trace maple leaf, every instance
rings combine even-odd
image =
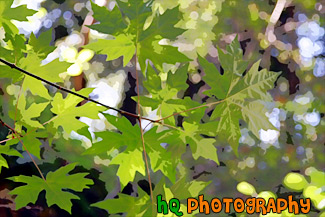
[[[191,148],[193,157],[196,161],[199,157],[201,157],[212,160],[219,164],[219,161],[217,155],[217,150],[213,144],[215,143],[215,139],[209,138],[203,138],[198,134],[199,130],[198,131],[199,125],[195,123],[191,123],[185,122],[183,124],[184,132],[180,134],[180,137],[184,143],[185,144],[189,144]]]
[[[104,114],[110,124],[116,127],[118,131],[108,131],[95,133],[96,136],[101,138],[102,140],[95,143],[82,154],[85,155],[101,155],[104,153],[111,152],[116,149],[122,148],[125,149],[111,160],[110,164],[120,165],[117,174],[120,178],[121,186],[125,186],[129,181],[133,181],[136,173],[137,172],[145,176],[145,167],[142,152],[143,151],[140,130],[138,125],[133,126],[125,117],[116,117],[108,114]],[[144,133],[144,140],[150,160],[152,169],[155,172],[159,170],[169,178],[173,182],[175,182],[176,172],[173,166],[173,162],[179,161],[179,159],[172,157],[172,152],[165,150],[160,144],[170,140],[164,140],[170,131],[164,131],[157,134],[157,126]]]
[[[267,91],[273,87],[275,81],[279,74],[265,69],[258,71],[260,61],[257,61],[247,72],[245,76],[241,76],[247,66],[246,62],[242,60],[243,56],[240,47],[239,42],[235,39],[227,48],[228,53],[224,54],[219,48],[219,57],[221,64],[225,71],[223,75],[219,73],[214,65],[203,58],[199,56],[199,61],[206,75],[205,78],[206,83],[212,88],[205,92],[208,96],[213,97],[213,96],[221,100],[220,102],[216,102],[216,107],[211,116],[211,120],[218,120],[217,134],[226,139],[237,155],[238,143],[240,136],[239,120],[244,119],[248,124],[248,128],[253,132],[255,136],[259,138],[259,130],[264,129],[274,129],[274,127],[270,124],[265,115],[266,110],[263,107],[262,101],[271,101],[272,99]]]
[[[29,52],[26,58],[21,59],[19,66],[28,71],[32,72],[36,75],[42,78],[51,82],[63,82],[59,75],[67,70],[67,68],[72,64],[65,62],[60,62],[58,58],[49,63],[45,65],[41,65],[41,60],[37,54],[33,52]],[[49,94],[47,89],[41,81],[29,76],[25,75],[24,76],[23,89],[25,90],[29,89],[33,95],[38,95],[46,99],[50,99],[52,98]],[[32,62],[34,64],[29,64]]]
[[[113,35],[116,39],[108,40],[101,39],[84,46],[84,47],[95,51],[100,54],[107,54],[107,60],[112,60],[122,56],[124,57],[123,63],[124,67],[132,58],[136,54],[143,73],[146,67],[146,60],[149,58],[158,69],[162,69],[162,64],[165,63],[174,64],[177,62],[186,62],[190,60],[184,55],[178,51],[176,47],[165,45],[160,45],[159,42],[162,38],[166,38],[173,39],[184,31],[182,29],[174,27],[177,22],[178,22],[179,12],[177,8],[168,11],[162,15],[158,15],[154,17],[149,27],[145,29],[146,22],[147,18],[151,16],[152,12],[150,7],[151,1],[146,2],[134,0],[131,0],[127,2],[118,1],[117,3],[121,12],[116,8],[111,12],[104,8],[101,8],[93,5],[93,10],[96,12],[100,11],[107,16],[98,15],[97,18],[100,23],[89,27]],[[106,17],[115,17],[117,24],[113,26],[111,20],[108,22]],[[128,26],[126,29],[121,15],[121,13],[128,19]],[[152,55],[153,51],[157,55]]]
[[[4,1],[0,1],[0,25],[2,20],[9,20],[13,19],[21,21],[27,21],[26,17],[28,16],[32,16],[36,11],[31,9],[27,9],[26,5],[21,5],[17,7],[14,8],[10,6],[13,4],[14,0],[8,0]]]
[[[7,161],[2,155],[14,156],[21,157],[23,156],[17,151],[17,150],[10,147],[11,145],[8,143],[4,144],[6,145],[0,145],[0,174],[1,172],[2,167],[9,168]]]
[[[76,167],[76,163],[72,163],[60,168],[53,172],[49,172],[46,177],[46,182],[38,176],[27,176],[21,175],[13,177],[7,179],[17,182],[21,182],[27,184],[16,188],[9,193],[12,195],[17,195],[15,201],[16,205],[16,209],[18,209],[25,206],[29,203],[36,203],[39,194],[44,190],[46,192],[45,196],[48,206],[57,205],[71,214],[72,199],[79,199],[79,197],[72,193],[62,190],[65,189],[70,189],[74,191],[80,192],[84,189],[90,188],[87,186],[94,184],[92,180],[87,178],[83,178],[89,173],[78,173],[70,175],[66,175],[70,172]]]
[[[187,72],[188,64],[187,64],[177,70],[174,74],[169,70],[167,80],[165,85],[162,84],[161,79],[152,67],[148,67],[147,72],[147,80],[143,83],[145,88],[149,91],[151,96],[140,96],[140,102],[142,106],[146,107],[150,107],[153,109],[158,109],[157,113],[164,117],[169,115],[186,109],[192,106],[200,104],[189,99],[185,99],[185,101],[180,100],[176,102],[171,100],[176,98],[178,92],[185,89],[189,86],[186,84],[187,76]],[[171,117],[167,119],[166,118],[165,123],[175,125],[175,121],[174,117]],[[134,100],[137,101],[137,97],[133,97]]]
[[[32,103],[26,110],[26,98],[24,94],[25,93],[22,93],[18,102],[17,109],[18,109],[20,114],[19,115],[17,120],[17,124],[22,126],[23,125],[27,125],[31,127],[38,128],[45,128],[36,120],[33,119],[39,117],[42,111],[48,106],[49,102],[41,103]]]
[[[103,139],[102,140],[93,144],[92,146],[83,153],[83,155],[100,155],[116,149],[127,147],[125,149],[111,160],[110,164],[114,164],[119,165],[117,173],[120,179],[121,184],[123,187],[127,185],[129,181],[133,181],[136,173],[137,172],[145,176],[145,167],[142,153],[142,149],[140,129],[138,125],[133,126],[125,117],[118,117],[107,114],[104,114],[109,123],[116,127],[118,131],[110,131],[95,133],[96,137],[97,136]]]
[[[41,58],[46,58],[46,56],[50,53],[55,50],[55,47],[53,46],[49,46],[50,42],[51,44],[52,36],[52,31],[48,30],[49,31],[43,32],[38,37],[37,39],[33,32],[31,34],[29,38],[28,44],[32,47],[33,51]],[[58,63],[56,62],[55,62],[56,64]]]
[[[27,134],[18,139],[19,138],[15,138],[10,140],[5,143],[9,145],[20,143],[18,142],[22,141],[24,145],[30,153],[37,157],[39,159],[41,159],[40,152],[41,152],[41,148],[40,147],[42,144],[39,139],[40,138],[47,138],[48,134],[47,132],[43,130],[44,131],[32,131],[28,133],[24,133]],[[8,138],[10,138],[9,135]]]
[[[114,7],[112,11],[109,11],[105,6],[101,7],[91,1],[91,6],[94,13],[93,16],[95,20],[100,22],[101,23],[96,23],[92,25],[88,26],[90,28],[100,32],[108,34],[112,34],[121,33],[121,30],[124,30],[127,26],[126,21],[124,21],[121,13],[118,7]]]
[[[107,109],[97,105],[93,103],[87,103],[81,106],[77,106],[83,99],[77,96],[69,94],[64,100],[61,93],[56,93],[51,104],[52,106],[51,111],[58,116],[52,122],[55,128],[62,126],[65,131],[69,134],[73,131],[77,131],[87,125],[76,118],[79,117],[86,117],[94,119],[98,118],[98,113]],[[93,88],[85,88],[77,92],[78,93],[84,96],[88,96],[92,92]]]

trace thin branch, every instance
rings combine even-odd
[[[138,119],[139,117],[140,116],[126,111],[109,106],[92,99],[88,97],[86,97],[78,93],[61,86],[51,82],[38,76],[27,71],[19,67],[14,64],[7,61],[1,58],[0,57],[0,62],[4,63],[6,65],[10,66],[10,67],[19,71],[25,74],[43,82],[60,90],[71,94],[79,97],[87,101],[95,103],[100,105],[108,109],[111,109],[125,115],[136,118]],[[141,118],[151,122],[155,122],[157,121],[147,118],[143,117]]]
[[[140,118],[138,118],[141,134],[141,138],[145,163],[148,176],[149,187],[150,191],[150,195],[152,203],[153,203],[153,192],[151,180],[150,171],[147,156],[146,147],[145,149],[144,132],[142,126],[141,120],[144,119],[141,115],[141,111],[140,96],[139,79],[137,67],[137,48],[136,46],[135,63],[136,78],[137,92],[137,98],[138,116]]]
[[[201,105],[196,107],[191,108],[186,110],[175,113],[172,114],[157,120],[155,122],[162,124],[162,121],[171,117],[184,113],[194,110],[204,107],[207,107],[221,103],[225,101],[226,101],[226,97],[225,99],[210,103]]]
[[[17,137],[12,137],[14,138],[10,138],[0,141],[0,144],[14,139]]]
[[[145,130],[151,123],[149,122],[143,129],[144,132]]]
[[[13,128],[15,128],[15,125],[17,118],[18,105],[22,90],[24,80],[23,79],[22,86],[21,84],[20,88],[17,98],[15,109],[14,123]]]
[[[21,134],[19,133],[14,129],[8,125],[0,119],[0,123],[2,124],[12,131],[16,136],[24,148],[27,153],[31,159],[33,163],[37,169],[40,175],[45,182],[46,182],[46,180],[40,169],[36,163],[32,156],[25,145],[24,144],[21,139]]]
[[[22,135],[20,133],[20,138],[22,138],[37,130],[38,129],[40,128],[35,128],[32,130],[27,132],[26,134]],[[40,125],[44,126],[52,121],[58,117],[59,116],[56,116],[47,121]],[[0,141],[0,144],[14,139],[18,137],[14,137],[14,136],[13,134],[12,138],[10,138]],[[1,124],[2,122],[0,118]]]
[[[162,122],[157,122],[153,124],[158,124],[171,128],[184,132],[185,132],[182,128],[173,126],[168,124],[166,124]]]
[[[4,63],[4,64],[25,74],[43,82],[60,90],[71,94],[81,98],[87,101],[98,104],[108,109],[111,109],[118,112],[123,115],[123,114],[132,117],[139,119],[140,117],[139,115],[135,114],[119,109],[106,105],[90,98],[82,95],[66,88],[51,82],[42,78],[23,69],[19,67],[14,64],[7,61],[1,58],[0,57],[0,62]],[[149,118],[143,117],[140,118],[148,121],[149,121],[153,123],[162,123],[162,121],[170,117],[175,116],[179,114],[187,112],[204,107],[208,107],[212,105],[218,104],[226,100],[227,99],[224,99],[219,101],[202,105],[182,111],[175,113],[157,120],[153,120]]]

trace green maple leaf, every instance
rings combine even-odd
[[[137,53],[139,57],[139,61],[141,68],[141,69],[145,69],[146,61],[147,59],[151,60],[157,69],[162,70],[162,65],[163,63],[174,64],[178,62],[182,63],[184,62],[188,62],[190,59],[186,57],[186,56],[179,52],[177,48],[172,46],[166,45],[163,46],[159,44],[160,39],[156,39],[150,38],[153,40],[148,39],[148,40],[141,41],[138,45],[138,51]],[[154,51],[155,55],[152,55]]]
[[[57,128],[61,125],[65,131],[69,134],[73,131],[77,131],[82,128],[88,125],[78,120],[77,117],[86,117],[94,119],[98,119],[98,113],[107,109],[97,105],[93,103],[87,103],[81,106],[77,106],[77,104],[84,100],[76,95],[69,94],[64,100],[61,93],[56,93],[51,104],[52,106],[51,111],[58,116],[52,121],[54,127]],[[84,96],[88,96],[92,92],[93,88],[85,88],[77,92],[78,93]]]
[[[67,68],[72,64],[65,62],[61,62],[57,59],[56,59],[49,63],[45,65],[41,65],[41,60],[35,52],[29,52],[26,58],[21,59],[19,66],[28,71],[42,78],[51,82],[63,82],[59,75],[67,70]],[[42,82],[32,77],[26,75],[24,76],[23,89],[25,90],[29,89],[33,95],[38,95],[46,99],[50,99],[52,98],[49,94],[47,89]]]
[[[172,156],[172,152],[167,149],[163,148],[161,145],[161,143],[165,142],[165,138],[169,131],[167,130],[161,132],[157,132],[158,127],[157,126],[152,128],[144,134],[144,139],[146,147],[147,153],[150,159],[150,164],[153,171],[155,172],[159,170],[167,177],[168,177],[171,182],[174,183],[176,179],[176,174],[175,165],[181,160],[178,158],[176,158]]]
[[[117,174],[120,178],[120,182],[124,187],[129,181],[133,181],[136,173],[137,172],[145,176],[145,168],[142,151],[142,144],[140,130],[138,125],[133,126],[125,117],[116,117],[108,114],[104,114],[110,124],[111,123],[118,131],[108,131],[95,133],[96,136],[101,138],[102,140],[93,144],[90,148],[85,151],[82,155],[101,155],[114,150],[126,147],[127,148],[112,159],[110,164],[120,165]],[[160,144],[165,142],[165,138],[169,133],[169,131],[164,131],[157,134],[157,126],[144,133],[144,139],[148,155],[149,155],[151,166],[154,172],[159,170],[169,178],[173,182],[175,182],[176,175],[176,171],[173,165],[176,165],[172,162],[179,162],[180,159],[172,157],[172,153],[163,148]]]
[[[185,30],[178,28],[174,28],[174,27],[180,19],[182,19],[181,15],[178,8],[173,8],[175,9],[167,10],[164,14],[164,16],[160,16],[152,21],[151,25],[143,32],[141,33],[139,37],[139,41],[145,40],[155,35],[159,35],[164,38],[167,38],[172,40],[183,33]],[[170,29],[172,28],[173,30]]]
[[[17,82],[17,81],[21,80],[22,76],[22,75],[15,70],[9,67],[4,65],[0,65],[0,77],[3,78],[11,78],[13,83]],[[1,46],[0,48],[1,50]]]
[[[229,76],[231,81],[235,79],[231,78],[236,75],[241,76],[242,74],[246,69],[248,65],[247,61],[243,60],[243,55],[241,47],[237,36],[236,37],[233,41],[232,41],[230,45],[226,47],[226,53],[224,53],[219,47],[218,50],[219,60],[224,70],[224,75]]]
[[[147,72],[147,80],[143,83],[145,88],[150,92],[151,96],[140,96],[140,102],[142,106],[146,107],[150,107],[153,109],[158,109],[157,113],[164,117],[169,115],[186,109],[194,105],[192,104],[199,105],[193,101],[189,99],[182,100],[174,101],[170,101],[176,97],[178,92],[185,89],[189,86],[186,84],[187,76],[187,72],[188,64],[187,64],[177,70],[174,74],[172,72],[168,72],[167,83],[163,85],[160,78],[152,67],[148,67]],[[175,117],[171,117],[167,119],[166,118],[165,123],[175,125]],[[137,97],[132,98],[137,102]]]
[[[178,28],[174,27],[180,18],[178,7],[171,10],[167,10],[163,15],[157,15],[153,20],[149,28],[144,31],[138,32],[138,41],[137,45],[138,49],[137,53],[139,57],[139,62],[142,70],[144,71],[146,64],[146,60],[150,59],[157,69],[162,70],[162,63],[174,64],[177,62],[186,62],[190,60],[186,56],[179,52],[177,48],[172,46],[167,45],[163,46],[158,43],[163,38],[167,38],[173,40],[178,36],[182,34],[185,30]],[[152,55],[153,50],[157,55]],[[140,25],[141,23],[137,24]]]
[[[52,39],[52,31],[47,30],[49,31],[43,32],[41,33],[37,39],[33,32],[31,33],[28,44],[32,47],[33,51],[41,58],[46,58],[46,56],[50,53],[55,50],[55,47],[53,46],[49,46]],[[56,64],[58,63],[56,62],[55,62]]]
[[[102,140],[93,144],[90,148],[86,150],[83,154],[100,155],[117,149],[127,147],[122,153],[120,153],[111,160],[110,164],[114,164],[119,165],[117,173],[119,177],[122,187],[126,186],[128,182],[133,181],[137,171],[138,172],[145,176],[145,167],[142,155],[142,149],[140,129],[138,125],[133,126],[125,117],[118,117],[106,114],[104,114],[109,123],[116,127],[117,131],[113,131],[99,132],[94,134],[97,136],[103,139]]]
[[[231,88],[239,78],[246,69],[248,64],[247,62],[243,60],[243,55],[238,40],[235,38],[229,46],[227,46],[227,53],[223,53],[220,48],[219,50],[218,48],[219,60],[224,70],[224,74],[222,76],[220,73],[212,63],[210,63],[205,59],[198,55],[198,59],[200,64],[203,68],[206,75],[205,75],[204,79],[207,84],[212,88],[204,93],[210,96],[214,96],[220,99],[224,98],[228,95]]]
[[[12,5],[14,0],[1,0],[0,3],[0,25],[1,27],[1,23],[5,21],[5,20],[9,21],[12,19],[20,21],[27,21],[26,17],[28,16],[32,16],[36,11],[31,9],[27,9],[26,5],[23,5],[13,8],[10,6]]]
[[[145,2],[141,0],[130,0],[126,2],[120,1],[121,0],[117,1],[118,6],[124,15],[127,19],[129,23],[129,25],[126,31],[134,36],[139,36],[143,30],[144,25],[146,20],[152,13],[151,8],[152,0]]]
[[[45,128],[36,120],[34,120],[34,119],[39,117],[42,111],[46,108],[49,103],[50,102],[41,103],[35,104],[37,103],[32,103],[27,109],[26,106],[26,99],[24,93],[22,93],[18,102],[17,108],[19,111],[20,115],[17,120],[17,125],[22,125],[22,126],[26,125],[35,128]]]
[[[217,134],[226,138],[236,154],[238,147],[238,142],[240,135],[239,120],[244,119],[248,124],[249,129],[253,132],[255,136],[259,137],[258,130],[265,129],[274,129],[265,116],[265,110],[260,101],[271,101],[272,99],[267,91],[273,87],[275,81],[279,74],[264,69],[260,71],[258,70],[260,61],[258,61],[247,71],[246,75],[242,77],[241,75],[244,71],[246,69],[247,63],[242,60],[242,54],[239,43],[235,39],[227,48],[227,52],[226,54],[219,50],[219,57],[221,64],[224,69],[224,73],[222,76],[213,65],[203,58],[199,57],[199,62],[203,67],[206,75],[205,80],[211,88],[210,90],[206,91],[206,94],[210,96],[214,96],[222,101],[214,103],[217,105],[211,116],[211,120],[218,120]]]
[[[41,159],[40,152],[41,152],[41,148],[40,147],[42,144],[39,139],[40,138],[47,138],[48,136],[49,135],[45,132],[47,131],[33,131],[25,135],[19,139],[18,138],[12,139],[8,141],[7,142],[8,145],[16,144],[20,142],[20,140],[21,140],[28,151],[39,159]],[[15,136],[16,138],[16,135]]]
[[[219,108],[214,111],[211,117],[213,120],[217,117],[221,117],[218,129],[222,131],[227,131],[227,125],[231,124],[231,129],[235,129],[239,130],[238,119],[243,118],[248,124],[249,129],[253,132],[256,137],[259,138],[259,130],[275,129],[273,125],[269,122],[267,117],[265,116],[266,110],[261,101],[271,101],[272,99],[266,91],[274,87],[273,86],[278,74],[264,69],[258,72],[258,68],[260,61],[256,62],[242,79],[235,81],[236,83],[231,90],[223,105],[217,105]],[[233,144],[240,137],[240,133],[232,133],[231,140]],[[238,114],[232,118],[232,123],[231,123],[223,117],[225,116],[229,117],[237,111]],[[224,113],[220,113],[220,111],[224,110]],[[232,109],[226,109],[230,107],[231,105]]]
[[[184,143],[185,144],[189,144],[191,148],[193,157],[196,161],[199,157],[201,157],[212,160],[219,164],[219,162],[217,154],[217,150],[213,144],[215,143],[215,139],[209,138],[203,138],[198,134],[199,130],[199,125],[195,123],[193,124],[194,123],[183,122],[183,124],[184,132],[180,134],[180,137]]]
[[[8,164],[6,160],[2,155],[5,154],[3,155],[15,156],[22,157],[22,155],[15,149],[11,148],[9,143],[8,142],[4,145],[0,145],[0,174],[1,172],[2,167],[9,168]]]
[[[145,165],[143,160],[143,156],[142,149],[141,151],[140,148],[130,149],[123,152],[119,154],[115,157],[112,160],[110,164],[120,165],[117,174],[119,177],[122,187],[122,188],[126,186],[128,182],[133,181],[137,171],[138,172],[145,176],[146,172],[145,171]]]
[[[238,154],[238,147],[239,143],[238,142],[241,134],[240,133],[239,120],[241,119],[242,115],[240,110],[237,106],[232,104],[227,101],[225,101],[225,102],[218,105],[216,107],[212,114],[211,119],[215,118],[220,117],[217,127],[217,131],[218,135],[219,136],[229,142],[230,145],[236,154]]]
[[[126,28],[127,26],[126,22],[123,20],[122,15],[118,7],[116,5],[112,11],[110,11],[105,7],[101,7],[91,1],[91,6],[94,13],[93,16],[96,21],[100,21],[100,23],[98,24],[94,24],[89,26],[89,28],[96,30],[103,33],[110,34],[115,34]]]
[[[130,61],[134,55],[136,47],[135,46],[132,40],[131,40],[125,34],[121,34],[116,36],[113,40],[100,39],[96,42],[91,43],[83,47],[89,49],[96,51],[99,54],[106,54],[107,56],[106,60],[113,60],[118,58],[122,55],[124,57],[123,62],[123,66],[126,66]]]
[[[229,76],[223,75],[220,74],[220,73],[213,64],[209,62],[204,58],[199,55],[198,54],[198,59],[200,64],[203,68],[206,75],[204,77],[205,82],[212,88],[203,93],[211,97],[213,96],[217,96],[221,98],[221,99],[225,98],[229,89],[230,85],[230,80]]]
[[[151,5],[151,1],[144,3],[146,2],[135,0],[131,0],[127,2],[117,1],[119,9],[115,8],[111,13],[107,9],[92,5],[94,12],[100,24],[90,26],[102,32],[112,34],[116,38],[113,40],[99,40],[83,47],[92,49],[98,53],[107,55],[107,60],[112,60],[122,56],[124,57],[123,65],[125,66],[132,58],[136,54],[142,70],[144,73],[146,64],[146,60],[150,59],[157,68],[161,69],[163,63],[175,64],[177,62],[185,62],[190,60],[187,57],[179,52],[176,47],[168,46],[164,46],[159,44],[160,39],[167,37],[173,39],[185,30],[173,27],[178,21],[179,13],[177,9],[175,9],[168,11],[163,15],[156,16],[153,20],[150,27],[145,30],[146,21],[148,17],[152,16]],[[126,29],[121,13],[124,15],[128,23],[128,27]],[[116,20],[117,24],[112,25],[112,21],[106,18],[112,16],[112,20]],[[101,13],[107,16],[104,16],[100,14],[96,15],[96,13]]]
[[[128,139],[130,139],[130,137],[125,137],[118,133],[109,131],[105,131],[107,132],[95,132],[96,137],[98,137],[102,138],[102,140],[98,142],[92,144],[92,146],[83,152],[83,155],[101,155],[104,153],[110,152],[126,144],[125,142],[132,142]]]
[[[139,194],[137,198],[132,196],[121,193],[118,194],[118,198],[116,199],[109,199],[92,204],[91,206],[96,207],[107,210],[110,214],[125,213],[127,217],[132,217],[149,216],[144,214],[147,211],[148,207],[151,207],[150,202],[150,196],[146,194],[143,190],[139,188],[138,190],[138,194]],[[151,215],[152,213],[148,214]]]
[[[16,63],[22,58],[24,57],[24,52],[26,52],[26,47],[25,43],[26,39],[25,39],[24,35],[20,35],[18,29],[14,24],[7,20],[2,20],[2,24],[1,21],[1,17],[0,20],[0,25],[1,27],[1,23],[5,31],[5,36],[4,40],[7,45],[4,49],[1,45],[0,47],[1,57],[6,59],[6,60],[11,62]],[[16,73],[12,71],[14,71],[15,70],[8,67],[10,70],[7,69],[9,73],[9,70],[12,74]]]
[[[104,114],[105,118],[117,129],[114,131],[97,132],[94,134],[98,137],[102,138],[102,140],[93,144],[93,145],[82,154],[87,155],[99,155],[103,153],[109,152],[113,150],[121,147],[128,146],[129,150],[137,147],[137,144],[141,143],[140,129],[138,125],[132,126],[128,119],[124,117],[118,117],[107,114]]]
[[[185,199],[189,197],[197,197],[201,191],[211,183],[212,182],[206,182],[194,180],[190,182],[186,182],[186,178],[184,177],[182,178],[181,178],[170,188],[172,192],[174,192],[176,198],[181,199]]]
[[[66,70],[71,64],[65,62],[61,62],[57,59],[45,65],[41,66],[41,61],[51,52],[56,48],[49,45],[52,39],[52,31],[43,32],[37,39],[33,33],[31,33],[28,44],[30,47],[27,57],[25,59],[24,53],[28,51],[26,51],[25,37],[23,35],[19,35],[19,31],[14,25],[9,22],[3,23],[6,34],[5,40],[8,45],[7,49],[0,47],[1,58],[3,58],[10,62],[14,63],[18,63],[17,65],[27,70],[34,70],[29,72],[31,72],[43,78],[47,79],[52,82],[62,82],[58,75]],[[24,75],[18,71],[7,66],[0,66],[0,76],[3,77],[12,78],[14,82],[21,80],[24,76]],[[29,84],[34,81],[35,85],[31,85],[31,90],[35,93],[39,92],[44,98],[49,98],[47,91],[40,81],[35,81],[31,77],[27,82]]]
[[[199,124],[205,112],[205,107],[197,108],[202,105],[198,102],[194,101],[189,97],[184,97],[184,99],[170,99],[166,101],[166,103],[169,107],[174,108],[174,111],[172,112],[181,112],[190,109],[195,108],[196,109],[181,113],[180,115],[184,117],[186,122]],[[168,120],[171,118],[167,119]]]
[[[271,129],[276,130],[276,128],[269,122],[268,117],[264,114],[266,114],[267,110],[265,106],[262,101],[258,100],[255,101],[242,104],[238,104],[241,108],[243,119],[248,123],[248,127],[257,138],[259,138],[259,132],[261,129],[268,130],[266,129]]]
[[[68,138],[67,140],[61,136],[58,138],[52,140],[54,141],[49,141],[49,143],[53,149],[45,149],[45,150],[42,155],[44,159],[51,161],[51,160],[55,161],[57,158],[61,158],[66,160],[69,162],[78,162],[78,166],[79,165],[87,169],[91,169],[94,165],[94,160],[88,156],[83,156],[82,154],[85,150],[85,148],[80,140]]]
[[[9,193],[12,195],[17,195],[15,201],[16,205],[16,209],[24,207],[29,203],[35,203],[39,195],[44,189],[46,193],[45,196],[48,206],[57,205],[71,214],[72,199],[79,199],[79,197],[62,189],[70,189],[74,191],[80,192],[84,189],[90,188],[87,186],[94,184],[92,180],[87,178],[83,178],[89,173],[79,173],[68,175],[66,175],[76,167],[76,162],[60,168],[54,172],[49,172],[46,177],[46,182],[38,176],[27,176],[21,175],[13,177],[7,179],[17,182],[21,182],[27,184],[16,188]]]
[[[235,100],[244,101],[248,99],[256,100],[271,101],[272,97],[266,92],[274,87],[274,83],[279,75],[279,73],[265,70],[267,69],[258,70],[261,61],[256,61],[244,77],[236,82],[230,92],[228,97]]]

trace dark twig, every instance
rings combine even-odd
[[[38,171],[43,180],[46,182],[46,180],[40,169],[33,158],[31,154],[27,148],[24,144],[21,139],[22,135],[14,129],[0,119],[0,123],[5,126],[13,132],[16,136],[24,148],[31,159],[33,163]]]
[[[138,118],[140,130],[141,136],[142,145],[145,162],[148,178],[149,188],[150,192],[150,196],[152,204],[153,204],[154,201],[153,196],[153,191],[152,187],[150,171],[149,167],[148,158],[145,145],[144,136],[144,130],[142,127],[142,125],[141,120],[144,119],[141,114],[140,94],[139,81],[139,77],[137,67],[137,48],[136,46],[135,61],[136,80],[137,90],[137,98],[138,114],[139,118]]]
[[[10,66],[10,67],[19,71],[25,74],[43,82],[51,86],[55,87],[60,90],[71,94],[79,97],[87,101],[95,103],[100,105],[108,109],[111,109],[118,112],[118,113],[122,114],[139,119],[139,115],[134,114],[126,111],[109,106],[92,99],[82,95],[78,93],[61,86],[57,84],[51,82],[42,78],[23,69],[19,67],[14,64],[7,61],[1,58],[0,57],[0,62],[4,63],[6,65]],[[140,117],[143,119],[147,120],[151,122],[156,122],[158,121],[154,120],[144,117]]]

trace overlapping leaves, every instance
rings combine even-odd
[[[154,17],[151,24],[145,21],[152,15],[150,6],[152,1],[146,2],[134,0],[131,0],[127,2],[117,1],[118,5],[110,12],[105,8],[92,4],[92,8],[95,14],[96,20],[100,22],[99,24],[95,24],[89,27],[101,32],[113,35],[116,38],[111,40],[102,39],[85,46],[86,48],[95,50],[97,53],[107,55],[107,60],[112,60],[122,56],[124,57],[123,63],[124,67],[132,58],[136,53],[142,71],[145,71],[146,64],[146,60],[150,59],[157,68],[161,69],[163,63],[175,64],[177,62],[187,62],[189,59],[178,51],[176,47],[159,45],[159,41],[163,38],[174,39],[185,30],[173,27],[178,22],[179,12],[177,8],[167,11],[164,15]],[[146,29],[144,28],[148,25],[151,25]]]
[[[205,58],[199,57],[199,61],[206,75],[205,80],[211,89],[205,92],[205,93],[211,97],[215,97],[221,101],[216,103],[216,107],[211,116],[211,120],[218,119],[217,125],[218,123],[217,133],[226,137],[226,138],[236,153],[240,136],[239,120],[244,119],[248,124],[249,129],[253,132],[256,137],[259,137],[259,130],[264,129],[270,129],[274,128],[265,115],[266,110],[261,101],[271,101],[272,99],[267,91],[273,88],[275,82],[279,74],[264,69],[260,71],[258,70],[260,61],[258,61],[247,71],[246,75],[242,75],[246,69],[247,64],[243,59],[242,52],[238,41],[234,40],[227,48],[227,53],[223,53],[219,48],[219,59],[225,73],[222,76],[213,64],[208,62]]]
[[[95,133],[98,138],[99,136],[102,140],[93,144],[91,148],[87,149],[84,154],[103,155],[103,153],[109,153],[115,150],[119,150],[121,152],[111,160],[110,164],[120,165],[117,174],[119,176],[122,186],[126,186],[127,182],[133,181],[137,171],[138,172],[143,175],[145,175],[145,167],[142,153],[142,149],[140,129],[138,125],[133,125],[124,117],[120,118],[105,114],[106,119],[117,129],[114,131],[108,131]],[[151,162],[151,166],[154,172],[161,170],[170,180],[175,181],[175,175],[176,171],[174,167],[173,161],[176,160],[171,157],[171,153],[168,153],[160,144],[162,143],[162,139],[169,134],[166,132],[157,133],[157,127],[154,127],[144,134],[144,139],[148,154]]]
[[[147,89],[151,96],[140,96],[140,101],[142,106],[149,107],[153,109],[158,109],[157,112],[160,116],[165,117],[169,115],[186,109],[188,107],[185,105],[192,106],[188,104],[192,100],[188,99],[187,103],[179,102],[175,102],[178,92],[183,90],[184,92],[188,86],[186,83],[187,77],[187,73],[188,63],[186,65],[178,69],[175,73],[169,72],[166,83],[163,84],[160,77],[152,67],[148,65],[147,74],[147,80],[143,82],[144,87]],[[165,123],[175,125],[175,119],[176,118],[172,117],[165,120]],[[192,101],[194,104],[196,103]]]
[[[51,104],[52,106],[51,111],[58,116],[52,122],[55,128],[58,128],[60,125],[69,135],[72,130],[77,131],[88,125],[76,119],[79,117],[86,117],[94,119],[98,119],[98,113],[105,110],[105,108],[97,105],[93,103],[87,103],[82,106],[77,106],[83,99],[74,95],[69,95],[64,99],[61,93],[56,93]],[[85,88],[77,92],[84,96],[88,96],[92,91],[94,89],[89,88]]]

